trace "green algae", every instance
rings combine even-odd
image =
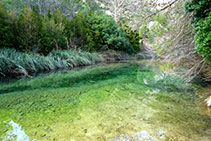
[[[154,76],[160,73],[159,68],[147,67],[145,63],[141,62],[130,62],[128,63],[104,64],[66,71],[48,74],[44,74],[37,76],[32,79],[27,78],[1,83],[0,90],[0,139],[1,141],[9,129],[3,121],[14,121],[20,125],[31,139],[44,140],[106,140],[122,134],[132,134],[144,130],[153,133],[158,129],[165,131],[166,140],[174,139],[177,140],[211,140],[211,117],[200,112],[201,110],[197,104],[198,98],[195,94],[195,90],[193,86],[186,85],[181,81],[174,81],[178,84],[173,83],[166,88],[167,82],[159,81],[153,82]],[[155,89],[160,89],[154,93],[147,92]],[[149,85],[144,83],[143,79],[147,79]],[[176,80],[171,77],[171,81]]]

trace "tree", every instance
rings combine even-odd
[[[112,15],[116,22],[123,21],[128,24],[128,25],[134,29],[138,29],[144,21],[144,18],[157,10],[157,7],[158,3],[157,3],[152,0],[105,0],[98,0],[99,5],[102,5],[107,13],[109,13]]]
[[[39,37],[40,33],[39,33],[41,26],[41,20],[39,15],[39,11],[37,7],[34,8],[34,12],[31,8],[25,6],[21,12],[19,16],[18,23],[18,37],[17,37],[19,42],[19,46],[20,50],[36,51],[38,46],[39,41]]]
[[[17,18],[14,14],[13,12],[9,12],[5,10],[4,5],[4,4],[0,2],[0,47],[15,47],[16,45],[16,39],[14,34],[16,33],[16,28]]]
[[[76,12],[82,9],[82,5],[81,1],[75,0],[3,0],[3,1],[5,4],[6,8],[17,12],[20,13],[24,6],[32,7],[37,6],[38,6],[39,12],[41,14],[47,14],[49,11],[52,12],[57,9],[59,8],[64,15],[70,18],[75,17],[73,16],[77,13]]]
[[[110,49],[115,50],[119,50],[124,51],[130,53],[134,53],[135,51],[129,41],[124,32],[121,32],[118,25],[111,16],[106,15],[99,12],[95,12],[95,13],[92,14],[92,13],[86,17],[86,23],[88,23],[88,26],[92,33],[93,39],[93,40],[95,43],[95,50],[99,51],[104,50]]]
[[[49,53],[51,51],[55,49],[67,49],[67,43],[66,45],[67,39],[65,33],[65,24],[64,22],[65,18],[59,9],[58,9],[53,12],[54,13],[47,15],[49,16],[44,15],[42,18],[42,23],[40,33],[39,48],[39,52],[45,54],[45,55]]]
[[[108,10],[109,10],[114,18],[114,20],[117,22],[126,14],[132,15],[130,14],[135,11],[139,5],[140,3],[139,1],[135,0],[109,0],[105,1],[99,0],[99,4],[100,3]]]

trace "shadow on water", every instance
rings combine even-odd
[[[74,87],[82,85],[97,83],[101,81],[109,80],[110,79],[114,79],[122,75],[133,75],[135,76],[137,71],[139,67],[139,65],[134,63],[131,63],[127,64],[121,65],[117,67],[105,67],[103,70],[99,68],[99,69],[94,70],[93,71],[91,67],[83,68],[85,70],[83,75],[83,73],[79,75],[74,73],[75,74],[71,74],[71,71],[67,72],[60,72],[48,74],[42,74],[36,77],[31,79],[27,78],[19,80],[20,81],[32,81],[32,83],[26,83],[25,85],[21,84],[22,85],[17,84],[17,86],[6,86],[2,88],[0,86],[0,94],[3,94],[15,92],[21,92],[29,90],[44,89],[61,88],[70,87]],[[80,72],[80,69],[76,69],[75,68],[76,73],[79,70]],[[10,83],[10,81],[6,82],[1,82],[4,83]],[[16,80],[12,80],[11,82],[15,81]]]
[[[31,86],[15,86],[13,87],[9,87],[0,89],[0,95],[3,94],[14,92],[22,92],[26,90],[30,90],[31,88]]]

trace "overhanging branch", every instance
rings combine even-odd
[[[146,20],[154,15],[155,15],[161,12],[162,11],[163,11],[168,8],[170,7],[178,1],[180,0],[176,0],[174,1],[163,8],[158,11],[155,12],[151,14],[144,18],[144,21],[146,21]]]

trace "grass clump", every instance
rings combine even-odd
[[[77,66],[82,66],[95,64],[102,61],[102,59],[98,54],[79,51],[77,50],[69,50],[61,51],[59,50],[51,52],[49,55],[45,56],[39,54],[31,53],[27,53],[19,52],[14,49],[8,49],[2,48],[4,49],[0,49],[0,77],[17,76],[27,76],[40,72],[44,72],[53,71],[61,69],[70,69]]]

